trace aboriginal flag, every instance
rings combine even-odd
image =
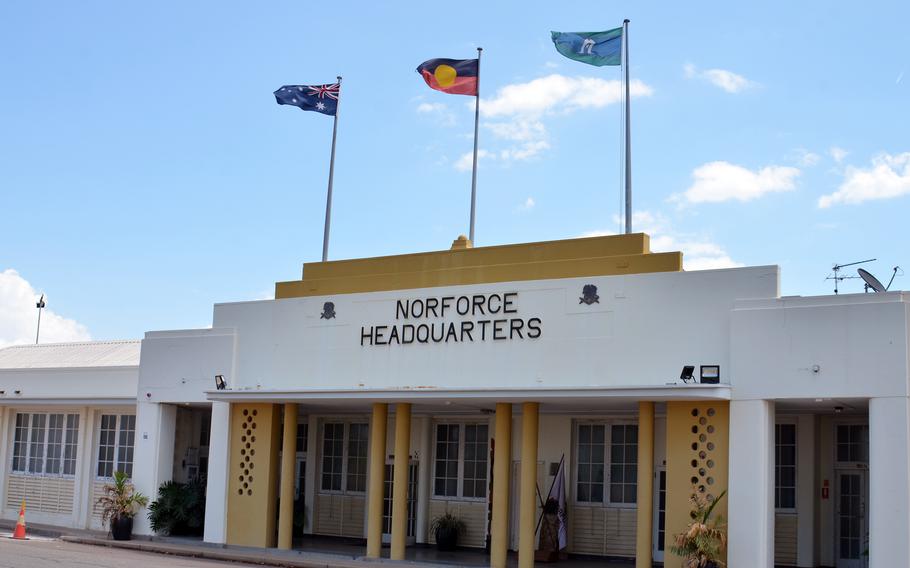
[[[474,96],[478,95],[478,82],[479,60],[475,59],[459,60],[439,58],[426,61],[417,68],[417,72],[423,77],[429,87],[436,90],[448,93]]]

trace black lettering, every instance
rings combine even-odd
[[[427,317],[429,317],[431,310],[434,318],[438,318],[439,316],[437,312],[437,307],[440,301],[436,298],[428,298],[426,301],[426,309]]]
[[[407,300],[403,301],[398,299],[396,307],[396,320],[403,316],[404,319],[408,319],[408,313],[409,301]]]
[[[424,316],[425,310],[425,305],[423,301],[419,299],[416,299],[411,302],[411,315],[414,319],[418,319]],[[419,307],[419,313],[418,310],[418,305]]]
[[[541,318],[530,318],[527,323],[528,329],[528,339],[534,339],[541,337]]]
[[[487,302],[488,310],[490,314],[494,314],[499,313],[502,307],[502,300],[499,294],[491,294],[488,298]],[[494,297],[498,303],[495,309],[493,307],[493,303]]]
[[[388,343],[382,339],[385,331],[389,326],[375,326],[375,341],[376,345],[385,345]]]
[[[431,326],[431,339],[437,343],[443,341],[445,332],[445,324],[443,323],[438,324],[438,325],[440,333],[437,339],[436,334],[437,323],[433,323]]]
[[[361,331],[361,346],[365,345],[363,340],[368,339],[370,345],[373,345],[373,329],[374,328],[370,327],[368,332],[364,330],[368,329],[362,326]]]
[[[518,338],[523,338],[522,329],[524,326],[524,321],[519,318],[514,318],[510,320],[510,332],[509,339],[513,339],[517,332]]]
[[[512,292],[510,293],[505,293],[503,296],[503,312],[509,314],[513,313],[517,313],[517,308],[513,308],[513,298],[517,297],[518,293],[516,292]]]
[[[427,343],[429,338],[429,334],[430,332],[428,324],[420,324],[416,329],[416,338],[419,343]],[[423,332],[423,334],[420,333]]]
[[[455,299],[454,297],[443,297],[441,300],[441,317],[445,318],[446,310],[450,307],[451,301]]]
[[[410,344],[414,342],[415,336],[415,329],[413,325],[409,324],[402,325],[401,342],[403,344]],[[410,336],[408,336],[408,332],[410,332]]]
[[[388,343],[390,346],[395,340],[395,343],[400,344],[398,326],[396,325],[391,326],[391,331],[389,336]]]
[[[472,298],[472,303],[473,307],[472,311],[472,315],[476,316],[479,308],[480,316],[485,314],[483,306],[485,299],[483,295],[474,295]]]
[[[473,342],[473,338],[471,333],[474,327],[474,323],[470,321],[461,321],[461,336],[460,341],[463,342],[465,341],[465,335],[467,335],[469,341]]]
[[[507,339],[505,335],[504,325],[508,320],[503,319],[499,320],[495,320],[493,327],[493,340],[502,340]]]
[[[450,338],[454,338],[457,343],[458,339],[456,332],[454,323],[450,322],[448,328],[445,338],[445,343],[449,342]]]
[[[481,341],[485,340],[486,330],[487,325],[488,325],[492,322],[489,320],[480,320],[476,323],[480,324],[481,328]]]
[[[456,309],[458,314],[462,316],[466,315],[470,310],[471,304],[471,300],[466,296],[460,296],[457,300],[456,305]],[[463,306],[464,301],[464,308]]]

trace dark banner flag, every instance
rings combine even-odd
[[[417,69],[430,88],[451,94],[456,94],[476,96],[478,92],[479,59],[460,60],[439,58],[429,60],[421,64]]]
[[[296,106],[302,110],[319,112],[328,115],[335,115],[337,110],[340,87],[340,83],[321,85],[289,85],[283,86],[274,92],[277,104]]]

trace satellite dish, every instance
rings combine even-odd
[[[877,278],[864,269],[860,268],[857,271],[859,275],[865,282],[867,287],[873,289],[876,293],[886,292],[887,289]]]

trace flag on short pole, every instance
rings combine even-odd
[[[621,59],[623,28],[622,27],[600,32],[551,32],[551,37],[557,50],[567,58],[597,66],[617,66],[621,64]]]
[[[557,514],[558,522],[558,534],[559,550],[564,550],[567,546],[567,526],[568,522],[565,477],[565,471],[564,454],[560,461],[556,476],[548,494],[547,503],[551,499],[557,500],[558,504],[558,510]]]
[[[451,94],[458,94],[474,96],[478,95],[479,59],[456,60],[452,59],[439,58],[426,61],[417,67],[417,71],[423,78],[430,88]]]
[[[331,84],[317,85],[285,85],[274,92],[277,104],[296,106],[306,111],[313,111],[334,116],[337,111],[340,88],[340,82]]]

